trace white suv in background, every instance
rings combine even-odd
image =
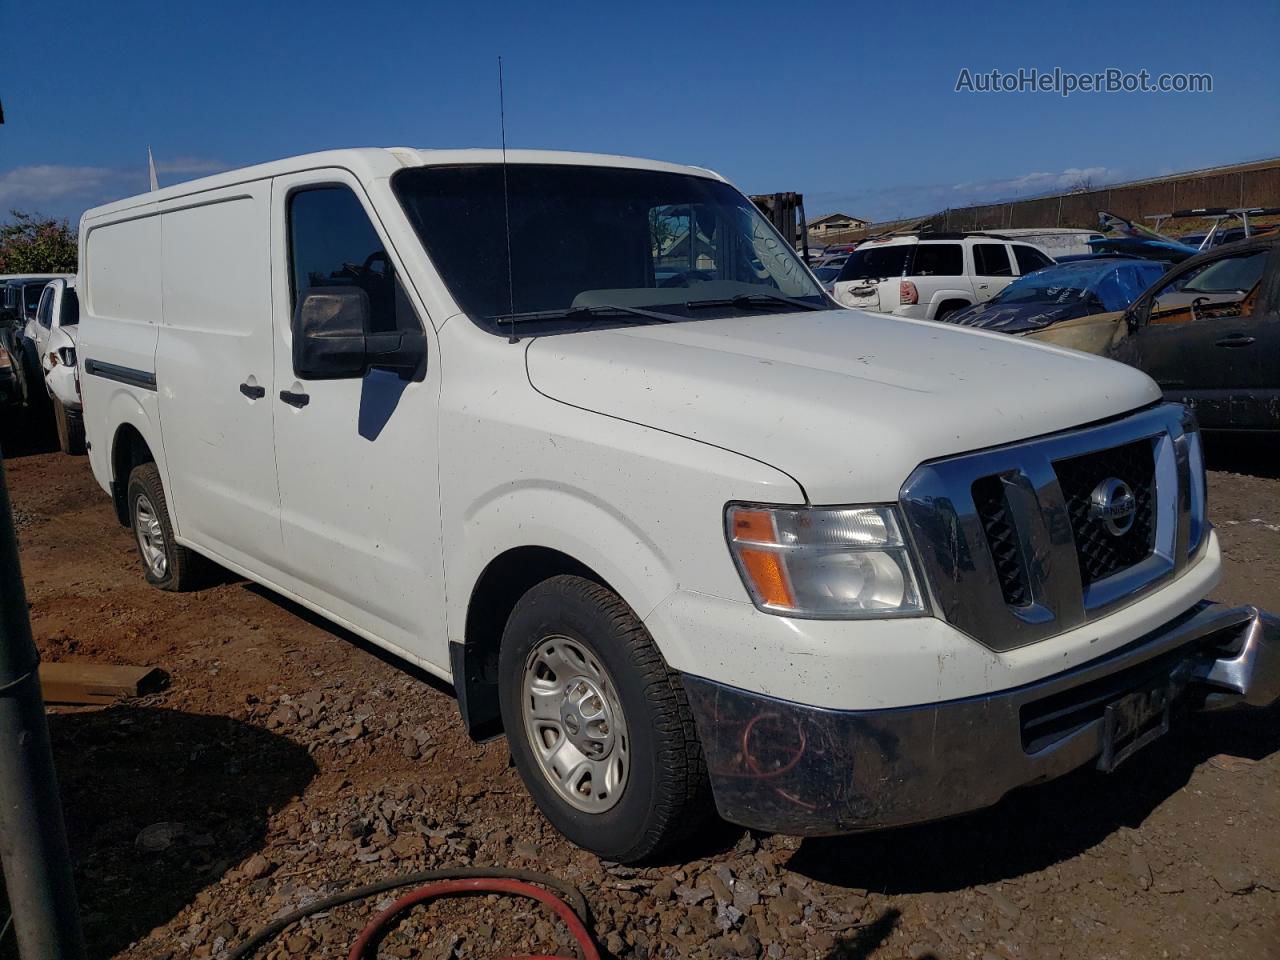
[[[932,233],[891,236],[867,241],[851,253],[834,285],[833,296],[843,306],[919,319],[943,320],[949,314],[993,297],[1017,277],[1056,262],[1041,248],[992,233]]]

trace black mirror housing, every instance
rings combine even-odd
[[[302,380],[361,378],[368,370],[365,332],[372,312],[368,295],[359,287],[343,286],[313,290],[295,307],[292,348],[294,372]]]
[[[361,378],[371,369],[393,370],[406,379],[420,380],[424,377],[427,342],[424,332],[407,330],[368,333],[372,313],[370,299],[362,288],[353,286],[314,289],[298,304],[294,316],[293,363],[295,375],[304,380],[348,379]]]

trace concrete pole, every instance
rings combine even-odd
[[[21,960],[84,960],[85,951],[38,673],[38,655],[31,634],[13,521],[0,456],[0,857]]]

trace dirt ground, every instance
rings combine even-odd
[[[85,659],[161,666],[172,678],[166,692],[105,709],[56,709],[50,719],[91,957],[152,959],[219,956],[268,919],[332,891],[402,872],[458,864],[526,866],[551,872],[581,887],[591,903],[600,943],[615,957],[1038,958],[1280,957],[1280,713],[1196,718],[1108,777],[1090,770],[1014,794],[993,809],[940,824],[851,838],[807,840],[751,834],[726,825],[708,832],[675,863],[635,870],[604,863],[561,840],[540,817],[509,764],[504,742],[475,745],[465,738],[449,690],[287,602],[230,576],[196,594],[167,595],[144,584],[129,532],[119,527],[85,460],[8,444],[5,468],[16,513],[34,634],[47,661]],[[1221,600],[1280,606],[1280,473],[1241,446],[1212,449],[1211,512],[1228,559]],[[512,952],[557,952],[563,936],[547,914],[524,902],[483,899],[417,911],[382,947],[382,957],[490,957]],[[285,931],[260,957],[343,957],[360,926],[387,897],[342,908]]]

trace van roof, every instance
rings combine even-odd
[[[402,168],[462,164],[494,164],[503,162],[503,150],[491,148],[449,149],[420,149],[403,147],[341,149],[305,154],[223,172],[115,201],[86,210],[82,219],[87,220],[145,205],[256,180],[319,168],[336,167],[347,169],[364,181],[387,178]],[[510,164],[552,164],[628,168],[680,173],[723,180],[720,175],[704,168],[633,157],[561,151],[508,149],[505,160]]]

